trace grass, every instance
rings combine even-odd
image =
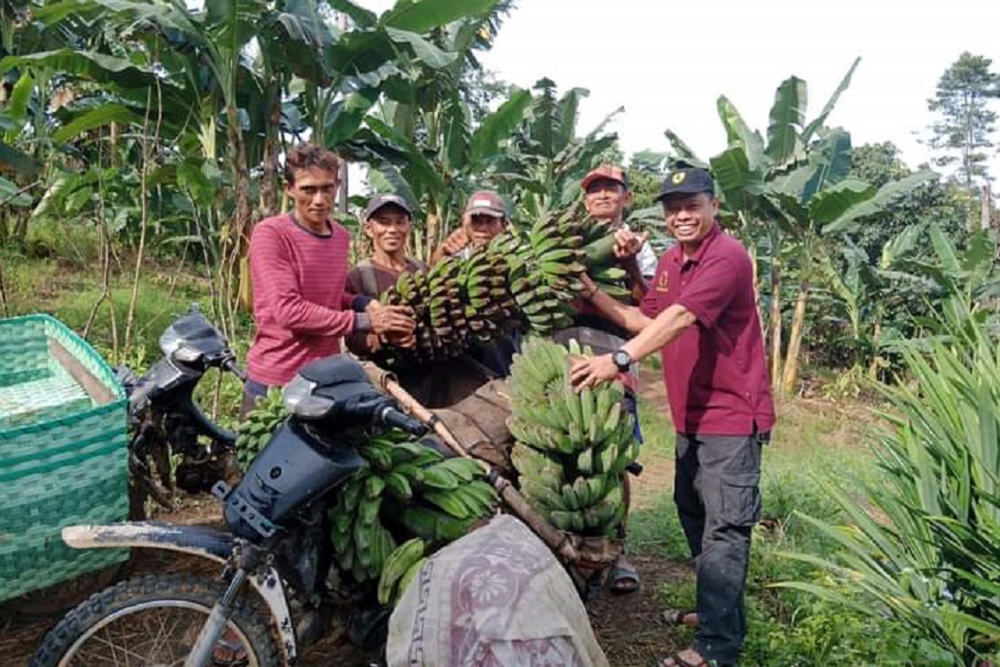
[[[126,349],[124,341],[127,315],[132,296],[130,266],[112,276],[110,293],[97,310],[88,335],[88,342],[113,365],[124,365],[141,374],[161,356],[158,340],[165,328],[179,315],[184,313],[196,302],[206,315],[212,312],[205,281],[179,266],[165,266],[150,260],[140,280],[136,305],[132,346]],[[96,281],[97,267],[85,270],[76,265],[76,260],[28,257],[21,254],[0,251],[8,313],[12,316],[41,312],[52,314],[81,334],[95,305],[101,299],[102,289]],[[242,391],[240,383],[230,375],[209,371],[199,385],[196,396],[207,412],[227,428],[234,426]],[[249,343],[249,338],[232,342],[239,359],[244,359]]]

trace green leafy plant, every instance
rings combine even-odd
[[[887,617],[901,623],[951,657],[956,664],[975,665],[997,656],[1000,639],[1000,418],[1000,350],[982,327],[968,326],[972,314],[956,299],[943,314],[942,328],[947,336],[902,349],[910,380],[882,390],[893,408],[883,416],[895,429],[883,439],[878,458],[881,482],[864,485],[864,499],[854,498],[837,484],[819,482],[849,517],[849,525],[837,525],[811,517],[806,519],[841,546],[830,558],[796,553],[793,557],[824,567],[831,577],[825,582],[787,582],[784,586],[811,592],[868,614]]]

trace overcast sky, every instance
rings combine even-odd
[[[517,9],[504,22],[493,50],[481,59],[503,80],[527,88],[544,75],[556,81],[561,92],[575,86],[591,90],[581,109],[580,131],[587,131],[620,105],[625,109],[612,126],[627,155],[642,149],[667,150],[663,129],[671,128],[705,159],[725,148],[725,137],[716,110],[716,99],[724,94],[737,106],[750,126],[766,133],[768,114],[778,84],[792,74],[807,81],[809,93],[808,121],[821,109],[857,56],[863,59],[828,122],[851,131],[854,145],[889,140],[901,148],[906,162],[913,167],[930,157],[921,144],[934,117],[926,106],[943,71],[965,50],[993,59],[993,71],[1000,71],[1000,3],[995,0],[952,0],[940,3],[921,0],[843,0],[819,3],[806,0],[696,0],[519,0]],[[380,12],[394,3],[389,0],[365,0],[361,3]],[[993,147],[992,176],[1000,178],[1000,162]]]

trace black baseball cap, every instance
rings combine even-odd
[[[364,218],[366,220],[370,219],[378,210],[388,205],[393,205],[403,210],[406,214],[412,218],[412,212],[411,208],[405,199],[400,195],[389,193],[377,194],[370,199],[365,209]]]
[[[711,176],[706,170],[699,168],[680,168],[674,170],[667,175],[661,186],[660,191],[655,200],[660,201],[673,194],[692,194],[707,193],[714,196],[715,191],[714,182]]]

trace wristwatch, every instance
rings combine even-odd
[[[630,369],[633,361],[629,353],[620,347],[612,353],[612,359],[614,363],[621,372],[628,372]]]

